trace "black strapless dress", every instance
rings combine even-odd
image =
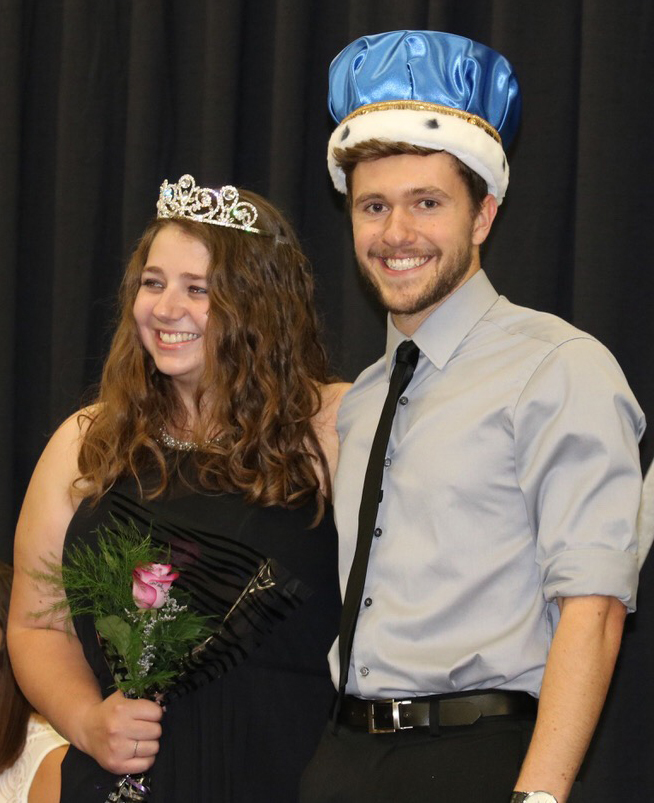
[[[315,511],[311,505],[294,510],[248,506],[240,495],[198,493],[179,483],[174,492],[151,502],[140,501],[132,481],[115,486],[95,508],[83,502],[66,532],[65,553],[75,542],[95,543],[98,526],[111,527],[112,520],[132,521],[146,533],[151,526],[154,539],[168,541],[175,550],[175,534],[183,531],[191,537],[191,567],[181,575],[192,579],[197,593],[209,590],[202,604],[211,605],[213,573],[227,550],[242,548],[278,562],[298,583],[304,599],[267,634],[259,645],[224,674],[170,702],[162,722],[163,734],[151,777],[151,803],[294,803],[300,775],[316,748],[334,696],[325,657],[337,633],[340,604],[337,569],[337,539],[330,508],[317,528],[309,529]],[[117,780],[89,757],[71,746],[62,770],[62,803],[102,803]],[[98,645],[92,622],[82,617],[74,623],[87,659],[96,674],[105,697],[113,691],[111,676]],[[218,542],[222,547],[214,556],[214,547]]]

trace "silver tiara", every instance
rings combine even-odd
[[[165,180],[161,186],[157,209],[157,218],[184,218],[199,222],[239,229],[258,234],[269,234],[253,226],[259,215],[254,205],[246,201],[239,201],[239,191],[230,184],[216,190],[197,186],[194,178],[188,174],[184,174],[175,185]]]

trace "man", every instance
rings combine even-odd
[[[330,70],[330,108],[339,124],[329,143],[329,168],[337,188],[348,193],[356,253],[362,274],[389,313],[386,356],[362,373],[342,403],[338,425],[342,443],[335,492],[344,610],[339,640],[330,655],[333,678],[340,692],[333,721],[304,777],[303,803],[406,801],[512,803],[572,803],[580,794],[575,779],[602,707],[618,651],[626,612],[634,609],[637,579],[635,524],[641,486],[637,444],[644,428],[643,416],[615,360],[597,340],[553,316],[518,307],[498,295],[481,268],[479,249],[490,231],[509,180],[503,145],[518,125],[520,97],[513,69],[501,55],[466,38],[434,32],[401,31],[357,39],[336,58]]]

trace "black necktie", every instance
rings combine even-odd
[[[419,349],[411,340],[400,343],[396,353],[396,362],[390,379],[389,388],[372,444],[364,481],[359,514],[357,543],[354,557],[346,588],[339,631],[339,650],[340,664],[339,697],[335,712],[337,714],[347,681],[353,640],[365,582],[369,556],[381,493],[381,488],[387,447],[398,400],[412,378],[419,357]]]

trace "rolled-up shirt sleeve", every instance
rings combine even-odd
[[[553,349],[540,361],[526,382],[515,408],[514,423],[517,474],[536,544],[536,555],[541,574],[544,595],[548,602],[563,597],[599,594],[616,597],[631,611],[635,610],[638,573],[636,522],[642,486],[638,447],[645,425],[643,414],[614,358],[600,343],[587,336],[569,340]]]

